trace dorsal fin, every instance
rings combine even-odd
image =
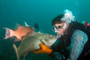
[[[15,30],[16,30],[20,27],[22,27],[22,25],[21,25],[17,23],[16,22]]]
[[[31,26],[29,25],[28,25],[25,21],[24,24],[25,22],[25,26]]]

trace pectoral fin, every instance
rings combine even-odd
[[[13,44],[13,47],[15,51],[17,56],[17,60],[20,60],[20,56],[19,55],[18,50],[15,44]]]
[[[45,45],[45,43],[44,38],[40,40],[41,43]]]

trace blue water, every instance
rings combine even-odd
[[[81,21],[85,21],[90,22],[90,0],[0,0],[0,60],[16,60],[16,56],[12,46],[13,42],[13,40],[11,39],[4,40],[3,38],[5,37],[5,29],[2,28],[5,27],[12,29],[16,29],[15,28],[16,23],[23,25],[24,25],[25,20],[27,23],[28,21],[28,23],[32,28],[36,22],[37,23],[38,23],[40,28],[44,33],[55,34],[52,30],[52,25],[51,23],[53,18],[60,14],[62,14],[65,9],[71,10],[75,16],[77,20]],[[37,56],[33,54],[30,55],[30,53],[26,58],[26,60],[45,60],[48,59],[46,60],[50,59],[48,60],[52,59],[46,55],[44,56],[40,55],[42,56],[35,57]],[[54,60],[53,57],[52,60]],[[17,44],[19,44],[18,42]]]

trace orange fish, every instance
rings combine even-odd
[[[26,36],[34,32],[35,32],[34,29],[28,26],[22,26],[20,24],[16,31],[12,30],[8,28],[4,28],[6,29],[6,34],[4,39],[7,39],[14,36],[19,40],[16,41],[20,41],[24,35],[25,36]]]

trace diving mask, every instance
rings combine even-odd
[[[53,26],[53,30],[58,32],[60,30],[61,26]]]
[[[58,31],[62,28],[65,30],[67,26],[65,22],[62,26],[58,25],[59,26],[53,26],[53,31],[58,32],[60,32]]]

